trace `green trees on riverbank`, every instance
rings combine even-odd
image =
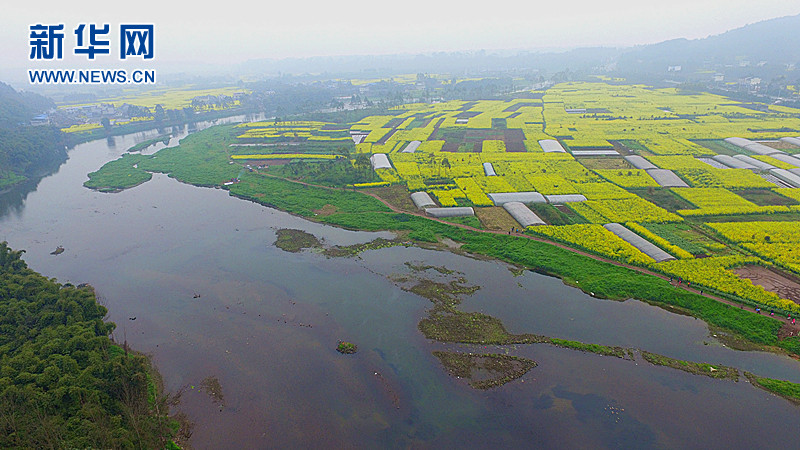
[[[55,106],[51,100],[33,93],[18,92],[4,83],[0,83],[0,188],[22,181],[27,177],[35,175],[59,164],[66,160],[66,138],[60,130],[51,126],[29,126],[30,121],[35,115]]]
[[[157,376],[146,358],[114,344],[108,337],[116,325],[102,320],[108,311],[98,303],[90,286],[61,285],[29,269],[21,257],[23,251],[14,251],[3,241],[0,245],[0,448],[164,448],[174,431],[167,415],[167,407],[157,394]]]

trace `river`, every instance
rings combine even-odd
[[[426,341],[416,327],[431,302],[401,289],[392,279],[415,275],[405,262],[448,267],[482,288],[464,300],[461,310],[485,312],[501,319],[512,333],[528,332],[593,343],[639,348],[677,358],[725,364],[762,375],[800,382],[800,362],[771,353],[734,351],[717,342],[704,322],[632,300],[621,302],[597,299],[562,284],[560,280],[530,272],[515,276],[505,264],[412,247],[395,247],[367,251],[354,258],[328,258],[318,252],[287,253],[273,246],[278,228],[302,229],[335,246],[359,243],[392,234],[348,231],[318,224],[227,195],[225,190],[192,187],[156,173],[151,181],[121,193],[103,194],[82,187],[87,175],[135,144],[159,135],[156,130],[78,145],[56,173],[0,194],[0,239],[21,250],[30,267],[62,282],[91,283],[117,326],[114,338],[152,356],[170,393],[182,392],[178,408],[195,423],[191,444],[197,448],[334,447],[640,447],[727,448],[797,446],[800,410],[787,401],[752,387],[747,381],[719,381],[666,368],[543,345],[482,348]],[[539,364],[521,379],[488,391],[473,390],[464,381],[449,376],[432,352],[438,349],[507,353],[532,359]],[[223,397],[214,399],[200,388],[210,376],[220,381]],[[360,346],[356,355],[341,355],[334,350],[340,338]],[[181,129],[168,145],[175,145],[189,130]],[[427,276],[444,280],[451,276],[427,270]],[[60,244],[66,250],[60,255],[49,254]]]

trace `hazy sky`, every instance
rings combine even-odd
[[[155,55],[159,63],[214,61],[229,64],[253,58],[279,58],[298,56],[411,53],[452,50],[566,48],[578,46],[617,46],[651,43],[679,37],[699,38],[766,19],[800,13],[799,0],[667,0],[656,2],[637,0],[580,0],[534,1],[482,0],[441,1],[431,0],[350,1],[266,0],[257,1],[235,0],[191,2],[194,6],[179,6],[168,0],[88,1],[42,0],[3,0],[0,21],[0,80],[21,68],[30,68],[28,34],[30,24],[65,23],[65,58],[74,46],[74,28],[81,23],[110,23],[113,31],[122,22],[155,23]],[[111,64],[118,63],[114,58],[106,60]]]

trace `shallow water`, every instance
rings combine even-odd
[[[118,194],[103,194],[81,187],[86,176],[136,143],[159,134],[155,131],[117,138],[112,148],[105,139],[77,146],[59,171],[38,183],[0,196],[0,239],[26,251],[25,258],[33,269],[64,282],[91,283],[110,310],[109,319],[117,323],[114,337],[152,355],[170,392],[182,392],[180,408],[196,423],[192,443],[197,448],[300,446],[404,447],[408,446],[521,447],[761,447],[794,446],[800,411],[789,402],[756,389],[746,381],[718,381],[665,368],[542,345],[492,347],[485,350],[527,357],[540,363],[523,378],[491,391],[476,391],[448,376],[431,352],[442,347],[476,351],[476,347],[426,341],[416,327],[431,302],[400,289],[389,276],[413,274],[406,261],[456,269],[481,289],[463,301],[461,310],[485,312],[501,319],[511,332],[527,332],[594,343],[640,348],[678,358],[727,364],[767,376],[800,381],[800,363],[769,353],[732,351],[713,339],[704,322],[634,301],[619,302],[596,299],[553,278],[529,272],[515,278],[505,264],[416,248],[395,247],[364,252],[360,257],[330,259],[316,252],[286,253],[273,246],[276,228],[300,228],[333,245],[349,245],[392,234],[346,231],[314,223],[228,196],[224,190],[191,187],[157,173],[150,182]],[[219,405],[199,389],[203,378],[218,377],[224,397]],[[358,354],[342,356],[334,350],[340,338],[358,344]],[[447,280],[452,277],[428,270],[426,277]],[[60,244],[67,250],[59,256],[48,254]]]

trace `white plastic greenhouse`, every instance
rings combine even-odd
[[[544,152],[547,153],[555,152],[566,153],[565,149],[561,145],[557,140],[547,139],[549,140],[539,140],[538,142]]]
[[[778,168],[776,169],[772,169],[769,173],[784,182],[796,188],[800,188],[800,176],[787,170]]]
[[[769,156],[780,161],[793,165],[800,168],[800,158],[799,158],[785,154],[771,154]]]
[[[609,223],[604,225],[604,227],[619,237],[635,247],[658,262],[677,259],[654,244],[631,231],[618,223]]]
[[[439,218],[450,217],[454,217],[473,216],[475,215],[474,211],[472,207],[456,207],[440,208],[428,208],[424,211],[430,216]]]
[[[673,172],[669,170],[663,169],[650,169],[646,171],[660,186],[665,187],[689,187],[687,183],[680,178]]]
[[[588,200],[584,195],[578,194],[556,194],[554,195],[547,195],[545,196],[548,202],[552,204],[561,204],[575,202],[583,202]]]
[[[411,199],[415,205],[419,209],[423,209],[436,206],[435,202],[431,198],[428,193],[424,192],[415,192],[410,195]]]
[[[746,163],[758,168],[762,170],[770,170],[776,168],[776,167],[770,164],[756,159],[746,155],[734,155],[733,158],[740,160]]]
[[[403,153],[414,153],[421,143],[421,141],[412,141],[400,152]]]
[[[784,137],[780,139],[780,140],[796,146],[800,147],[800,136],[796,137]]]
[[[650,169],[655,169],[659,168],[643,157],[638,155],[630,155],[623,158],[636,168],[645,170]]]
[[[378,153],[379,154],[373,154],[370,158],[370,160],[374,170],[388,168],[390,169],[392,167],[386,154],[382,154]]]
[[[798,137],[789,137],[781,138],[782,141],[800,147],[800,136],[796,136]]]
[[[489,193],[488,196],[493,202],[495,206],[501,206],[505,203],[509,202],[532,203],[546,203],[546,200],[543,195],[537,192],[512,192],[510,193]]]
[[[538,225],[545,225],[546,223],[521,202],[508,202],[503,204],[503,208],[523,227]]]
[[[730,168],[743,169],[758,170],[758,167],[741,160],[728,155],[716,155],[711,158],[716,161]]]
[[[731,137],[725,139],[726,142],[760,155],[768,155],[785,153],[762,144],[751,141],[750,140],[738,137]]]

